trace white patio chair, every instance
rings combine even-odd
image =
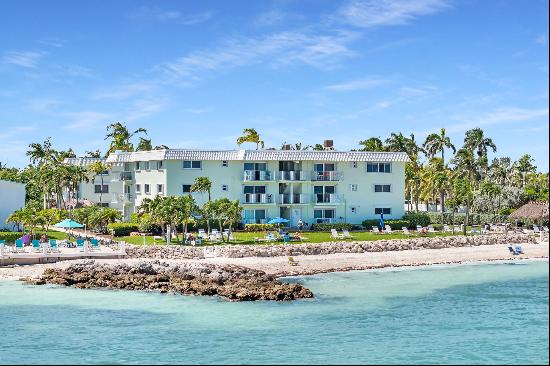
[[[343,239],[344,237],[343,235],[338,233],[336,229],[332,228],[334,229],[331,229],[331,237],[335,239]]]
[[[411,235],[411,234],[407,227],[402,227],[403,234],[407,235]]]
[[[392,234],[393,232],[391,226],[386,224],[385,227],[385,232],[389,234]]]
[[[376,226],[372,226],[372,232],[376,234],[380,234],[380,231],[378,227]]]
[[[433,226],[431,225],[429,225],[428,228],[428,233],[436,233],[436,232]]]
[[[342,232],[342,236],[345,238],[353,238],[353,237],[349,232],[349,230],[345,229],[343,229]]]

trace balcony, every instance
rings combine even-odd
[[[339,204],[343,203],[343,195],[339,194],[334,194],[325,193],[321,194],[314,194],[312,197],[312,203],[315,204]]]
[[[302,181],[309,180],[309,172],[303,171],[298,171],[278,171],[277,174],[277,180],[288,181]]]
[[[126,181],[133,180],[133,176],[132,172],[128,171],[126,171],[121,173],[120,174],[120,180],[122,181]]]
[[[244,194],[244,197],[242,201],[243,204],[269,204],[273,203],[272,195],[270,194],[269,194],[268,194],[246,193],[248,194]]]
[[[279,204],[304,204],[308,203],[308,196],[304,194],[280,194],[279,197]]]
[[[276,175],[269,171],[257,170],[245,170],[243,174],[243,180],[246,181],[270,181],[274,180],[275,176]]]
[[[314,181],[339,181],[343,179],[343,172],[337,171],[313,171],[312,174],[311,180]]]

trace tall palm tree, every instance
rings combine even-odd
[[[152,139],[148,139],[141,137],[140,138],[136,151],[151,151],[153,148],[151,140]]]
[[[521,187],[525,189],[526,183],[526,177],[527,173],[532,173],[536,172],[536,166],[532,164],[534,161],[529,154],[524,154],[518,161],[514,163],[513,168],[514,173],[515,172],[516,176],[520,177],[521,181]]]
[[[466,214],[464,226],[464,234],[466,234],[466,227],[469,222],[470,209],[471,205],[470,199],[471,193],[471,183],[475,181],[478,174],[478,166],[475,158],[474,153],[471,149],[466,148],[462,148],[457,151],[454,157],[453,162],[455,164],[457,173],[461,178],[464,178],[467,185],[466,200]]]
[[[475,128],[470,130],[466,131],[465,135],[464,144],[464,148],[471,150],[477,155],[477,161],[476,161],[478,168],[480,177],[482,178],[486,175],[488,168],[488,156],[487,156],[489,148],[495,153],[497,149],[491,138],[485,137],[483,130],[480,128]],[[480,181],[475,181],[478,183]]]
[[[103,188],[104,182],[104,177],[103,172],[104,172],[110,169],[110,165],[105,163],[101,161],[97,161],[88,166],[88,170],[93,176],[94,180],[98,175],[100,178],[101,183],[100,198],[100,206],[102,203]]]
[[[445,129],[441,128],[440,134],[433,133],[428,135],[423,145],[423,149],[426,155],[429,159],[433,159],[438,152],[441,152],[441,157],[442,167],[441,171],[445,169],[445,148],[450,148],[455,154],[456,149],[447,135]],[[445,211],[445,190],[441,190],[441,208],[443,214]]]
[[[107,126],[107,130],[108,134],[106,135],[105,140],[111,139],[110,147],[106,155],[107,155],[117,150],[126,151],[130,152],[134,151],[134,147],[130,140],[136,135],[140,133],[144,133],[147,134],[147,130],[143,128],[137,128],[134,132],[130,133],[127,127],[123,124],[119,122],[115,122]]]
[[[208,202],[212,201],[211,200],[211,193],[212,183],[208,177],[197,177],[194,181],[194,182],[190,188],[191,192],[207,192],[208,194]],[[210,221],[208,217],[207,219],[207,228],[209,234],[210,232]]]
[[[387,151],[400,152],[407,152],[408,148],[410,148],[410,142],[408,138],[404,136],[401,132],[397,134],[392,132],[389,138],[386,139],[386,147]]]
[[[385,148],[382,141],[379,137],[372,137],[366,140],[359,141],[359,145],[363,145],[360,151],[385,151]]]
[[[264,147],[264,141],[260,139],[260,136],[256,130],[251,128],[245,128],[243,131],[243,135],[238,138],[237,141],[237,145],[241,146],[240,145],[246,142],[256,143],[256,150],[260,149],[258,148],[260,144],[263,150]]]

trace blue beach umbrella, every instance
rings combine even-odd
[[[383,230],[385,226],[384,223],[384,218],[383,213],[381,213],[380,220],[380,225]]]
[[[270,224],[276,224],[285,223],[289,222],[289,220],[279,217],[275,217],[277,218],[272,219],[267,223]]]
[[[54,225],[55,227],[64,228],[82,228],[85,226],[71,219],[66,219]]]

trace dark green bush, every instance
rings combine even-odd
[[[5,240],[7,244],[8,243],[12,243],[16,241],[14,240],[21,238],[23,235],[23,233],[19,232],[0,232],[0,240]]]
[[[409,227],[409,221],[405,220],[385,220],[383,224],[388,225],[393,229],[391,230],[401,230],[403,226],[404,227]],[[381,220],[366,220],[362,222],[362,224],[365,228],[369,230],[374,226],[375,226],[379,227],[380,221]]]
[[[274,224],[245,224],[244,227],[244,231],[250,232],[261,231],[267,231],[276,229],[278,227]]]
[[[127,223],[112,223],[107,225],[107,229],[109,233],[113,233],[115,237],[116,236],[126,236],[130,235],[131,232],[137,232],[139,228],[137,224]]]
[[[431,222],[430,216],[427,213],[423,212],[412,212],[414,213],[409,213],[404,216],[403,217],[404,220],[408,221],[408,225],[410,228],[414,228],[418,225],[423,226],[423,227],[428,226]]]
[[[341,230],[345,229],[348,230],[352,230],[354,226],[353,224],[347,223],[319,223],[317,224],[313,224],[311,228],[314,231],[329,231],[332,229]]]

